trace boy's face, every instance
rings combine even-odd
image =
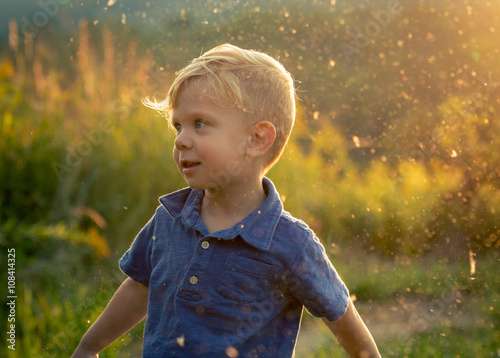
[[[197,90],[188,85],[180,93],[175,107],[172,112],[172,123],[177,133],[177,137],[174,143],[173,156],[179,171],[191,188],[200,190],[213,189],[221,190],[230,185],[234,185],[244,178],[245,166],[245,149],[251,138],[250,126],[245,123],[242,112],[237,109],[224,109],[214,105],[214,99],[203,95],[201,90]]]

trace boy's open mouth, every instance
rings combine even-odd
[[[196,171],[198,167],[201,163],[200,162],[188,161],[181,161],[181,167],[182,172],[184,175],[188,175],[192,174]]]
[[[190,168],[196,166],[200,164],[200,162],[184,161],[181,162],[183,168]]]

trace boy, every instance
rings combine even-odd
[[[120,260],[120,269],[129,276],[119,288],[102,314],[83,337],[73,357],[96,357],[99,352],[147,316],[144,337],[143,357],[292,357],[304,305],[314,316],[321,317],[351,357],[379,357],[376,344],[354,307],[347,289],[327,257],[324,249],[315,235],[307,226],[284,210],[275,187],[264,175],[279,158],[288,140],[295,119],[295,92],[292,78],[279,62],[264,54],[222,44],[194,60],[181,71],[162,102],[145,101],[146,105],[165,113],[177,133],[173,151],[175,163],[189,187],[162,197],[155,214],[138,235],[130,248]]]

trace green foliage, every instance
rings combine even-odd
[[[66,44],[68,33],[48,24],[33,42],[26,41],[16,53],[4,51],[0,60],[0,248],[16,247],[19,327],[17,356],[57,356],[72,350],[91,322],[98,316],[123,278],[117,270],[116,261],[157,206],[157,196],[185,186],[171,159],[173,139],[164,120],[140,105],[140,98],[157,94],[161,99],[177,70],[203,50],[225,42],[266,51],[283,62],[297,80],[301,100],[295,130],[283,157],[269,174],[281,192],[286,209],[307,222],[317,232],[351,290],[361,300],[392,300],[409,295],[434,299],[458,292],[478,300],[479,320],[473,330],[456,325],[430,329],[408,338],[383,341],[381,347],[392,356],[438,355],[445,350],[451,356],[496,352],[498,340],[498,257],[487,254],[499,250],[500,152],[494,148],[500,132],[498,40],[498,3],[457,4],[450,0],[438,3],[400,1],[402,10],[361,48],[354,45],[373,18],[373,12],[387,9],[388,1],[374,0],[360,3],[302,0],[272,8],[253,0],[233,9],[204,3],[200,9],[179,3],[160,10],[148,30],[116,22],[81,20]],[[101,357],[134,356],[140,348],[141,326],[104,352]],[[488,264],[471,279],[469,252]],[[310,356],[336,356],[329,345],[323,345]],[[348,44],[356,50],[348,61],[341,45]],[[61,10],[68,17],[70,6]]]
[[[362,166],[357,165],[349,156],[348,149],[350,145],[328,121],[320,121],[320,130],[310,133],[306,127],[308,123],[300,116],[303,112],[299,111],[299,119],[290,143],[284,156],[271,173],[286,200],[285,205],[300,217],[304,217],[329,243],[350,239],[356,244],[363,244],[366,250],[375,250],[386,255],[407,254],[422,254],[432,249],[441,241],[448,237],[453,227],[448,222],[456,223],[454,211],[460,210],[461,204],[454,206],[449,199],[464,186],[466,171],[459,166],[447,164],[437,156],[425,162],[413,159],[396,161],[392,166],[385,154]],[[476,198],[470,211],[479,211],[481,206],[486,206],[479,222],[496,215],[496,200],[492,200],[489,204],[483,203],[485,191],[496,197],[489,183],[485,183],[477,193],[468,193]],[[488,243],[490,235],[496,242],[497,225],[492,222],[485,228],[471,216],[459,230],[472,231],[474,225],[482,226],[480,239]],[[354,137],[352,147],[360,146],[359,137]],[[301,163],[299,171],[296,163]]]
[[[466,357],[470,356],[479,357],[497,357],[500,346],[497,342],[499,337],[498,331],[493,330],[489,327],[466,327],[452,326],[448,327],[444,326],[442,327],[437,327],[429,331],[417,333],[410,339],[395,340],[387,345],[386,351],[382,346],[382,350],[387,356],[402,357],[420,357],[423,355],[427,356],[452,357]]]

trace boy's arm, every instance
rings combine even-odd
[[[97,354],[122,335],[128,331],[141,321],[145,316],[147,312],[148,296],[148,287],[138,283],[129,278],[127,278],[118,289],[103,312],[93,325],[89,329],[82,338],[78,346],[72,356],[72,358],[80,358],[97,357]]]
[[[380,353],[372,336],[368,329],[359,315],[350,298],[349,300],[348,306],[343,316],[338,321],[330,321],[325,318],[322,318],[325,323],[335,336],[341,345],[350,357],[360,357],[365,358],[380,357]]]

